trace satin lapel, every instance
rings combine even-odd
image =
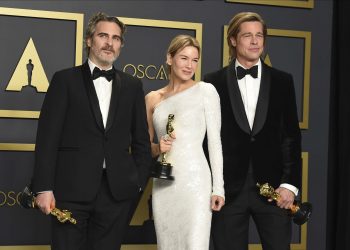
[[[104,131],[102,116],[99,105],[98,99],[93,82],[91,76],[91,72],[88,64],[87,62],[82,65],[82,67],[84,83],[88,97],[90,104],[91,109],[93,113],[97,124],[99,128],[103,131]]]
[[[110,105],[109,110],[106,127],[106,132],[111,128],[116,114],[119,102],[120,91],[121,87],[121,79],[118,73],[119,72],[116,72],[114,78],[112,86],[112,91]]]
[[[256,110],[253,127],[252,134],[252,135],[256,135],[262,128],[266,120],[269,102],[270,89],[271,83],[270,68],[269,70],[268,66],[263,63],[262,64],[262,71],[260,87]]]
[[[251,132],[248,121],[245,111],[243,103],[238,84],[234,67],[235,64],[234,61],[228,66],[227,71],[227,86],[229,94],[231,105],[236,121],[242,130],[249,134],[251,133]]]

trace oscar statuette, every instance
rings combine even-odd
[[[155,178],[157,178],[167,180],[174,180],[174,178],[175,177],[171,176],[172,170],[172,166],[170,163],[166,162],[166,153],[162,153],[161,157],[161,161],[157,161],[153,168],[151,176]],[[168,121],[166,126],[166,130],[167,134],[164,136],[169,138],[174,130],[172,123],[174,119],[174,115],[173,114],[169,114],[168,117]]]
[[[301,225],[308,221],[311,215],[312,211],[312,204],[308,202],[301,203],[297,201],[294,201],[293,205],[289,208],[289,213],[292,218],[293,218],[293,222],[298,225]],[[279,193],[275,192],[274,188],[272,187],[267,183],[261,185],[257,182],[257,187],[259,187],[260,196],[261,195],[273,200],[278,201],[280,197]]]
[[[36,198],[28,186],[26,186],[19,197],[19,202],[23,208],[37,208],[35,200]],[[64,223],[68,221],[73,224],[76,224],[76,220],[72,217],[72,213],[67,210],[61,210],[57,208],[55,208],[51,210],[50,214],[56,217],[59,222]]]

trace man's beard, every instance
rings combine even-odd
[[[113,62],[117,59],[118,55],[116,55],[116,54],[113,50],[109,49],[106,49],[109,51],[114,54],[112,55],[108,55],[104,54],[103,50],[105,50],[105,49],[101,49],[100,51],[99,49],[98,55],[97,53],[98,57],[98,59],[102,62],[100,63],[109,64],[113,64]]]

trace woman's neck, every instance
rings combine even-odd
[[[175,93],[180,92],[194,85],[195,83],[195,81],[191,79],[186,81],[181,81],[173,79],[170,79],[170,80],[167,86],[167,92]]]

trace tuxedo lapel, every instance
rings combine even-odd
[[[102,118],[102,112],[101,114],[98,98],[96,92],[91,76],[91,72],[88,64],[87,62],[82,65],[82,70],[84,83],[88,97],[90,104],[91,109],[93,113],[97,124],[99,128],[103,131],[104,131],[103,119]]]
[[[107,122],[105,130],[107,132],[112,126],[118,106],[121,87],[121,80],[120,76],[116,70],[112,85],[112,91],[110,105],[108,115]]]
[[[240,92],[238,84],[235,70],[234,65],[235,65],[234,60],[227,68],[227,81],[226,81],[230,99],[231,105],[235,118],[236,121],[241,129],[247,133],[250,134],[251,132],[247,117],[245,111],[244,106]]]
[[[259,95],[257,103],[256,110],[253,127],[252,131],[252,135],[256,135],[262,128],[266,120],[268,108],[269,100],[270,88],[271,84],[270,82],[271,80],[270,71],[267,65],[262,62],[261,65],[262,65],[262,69],[260,86]]]

